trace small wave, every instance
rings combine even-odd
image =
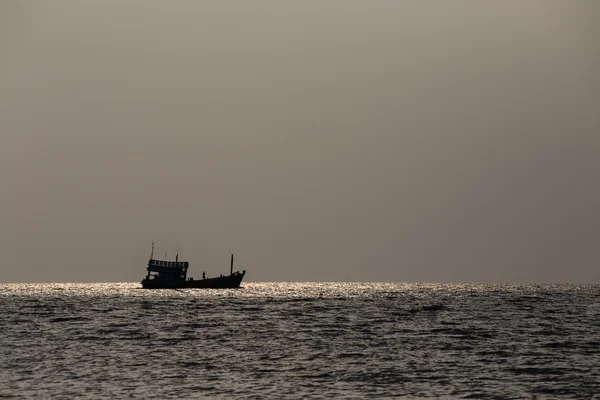
[[[542,345],[543,347],[555,349],[570,348],[571,348],[575,347],[575,343],[571,342],[550,342]]]
[[[509,368],[508,370],[518,375],[561,375],[565,373],[560,369],[553,368],[547,367],[518,367],[516,368]]]
[[[196,337],[195,337],[187,335],[186,336],[176,337],[160,338],[155,340],[160,342],[171,343],[183,342],[188,341],[196,340]]]
[[[203,324],[197,323],[190,323],[188,324],[184,324],[183,327],[186,328],[194,329],[198,329],[203,327]]]
[[[578,392],[573,390],[569,388],[561,387],[554,388],[550,387],[541,387],[534,391],[537,393],[549,395],[559,395],[563,396],[570,395],[574,395],[578,393]]]
[[[323,373],[303,374],[299,376],[306,379],[311,379],[315,380],[322,379],[330,378],[332,375],[331,373],[323,372]]]
[[[53,323],[62,322],[67,322],[84,321],[88,321],[91,319],[86,317],[76,316],[78,317],[58,317],[50,319],[49,322]]]
[[[430,305],[425,305],[421,306],[421,309],[424,311],[437,311],[442,310],[446,308],[443,304],[432,304]]]
[[[483,393],[474,393],[463,396],[462,398],[467,399],[473,399],[488,398],[489,396],[489,394]]]
[[[16,318],[11,320],[10,319],[10,324],[26,324],[34,322],[34,321],[30,319]]]
[[[339,358],[361,358],[366,356],[362,353],[354,352],[350,353],[342,353],[337,356]]]
[[[86,341],[105,341],[110,340],[109,338],[98,336],[81,336],[77,338],[77,340]]]
[[[203,366],[203,364],[199,362],[193,361],[189,361],[187,362],[183,362],[179,363],[180,366],[184,368],[196,368],[202,366]]]

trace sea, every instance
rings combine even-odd
[[[600,399],[600,285],[542,285],[349,283],[243,283],[243,288],[224,290],[191,289],[181,290],[143,290],[138,283],[0,284],[0,398],[62,398],[66,399],[107,398],[215,398],[232,399],[367,398]]]

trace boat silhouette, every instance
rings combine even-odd
[[[151,256],[148,263],[147,270],[147,275],[141,282],[143,288],[148,289],[176,289],[191,288],[218,289],[239,288],[246,271],[233,271],[233,254],[231,254],[230,274],[212,278],[208,278],[203,271],[203,279],[196,280],[187,276],[187,271],[190,263],[186,261],[179,261],[177,253],[175,261],[159,260],[153,259],[154,242],[153,244]]]

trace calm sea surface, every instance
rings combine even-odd
[[[479,398],[600,398],[600,286],[547,285],[543,286],[346,283],[247,283],[239,290],[143,290],[138,283],[103,284],[0,284],[0,397],[73,398],[123,397],[146,398],[299,398],[303,397],[362,398],[416,397]]]

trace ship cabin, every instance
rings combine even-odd
[[[173,282],[186,281],[187,277],[187,270],[189,266],[189,262],[182,262],[178,261],[178,254],[175,261],[168,261],[156,260],[151,258],[148,263],[146,280],[155,280]]]

